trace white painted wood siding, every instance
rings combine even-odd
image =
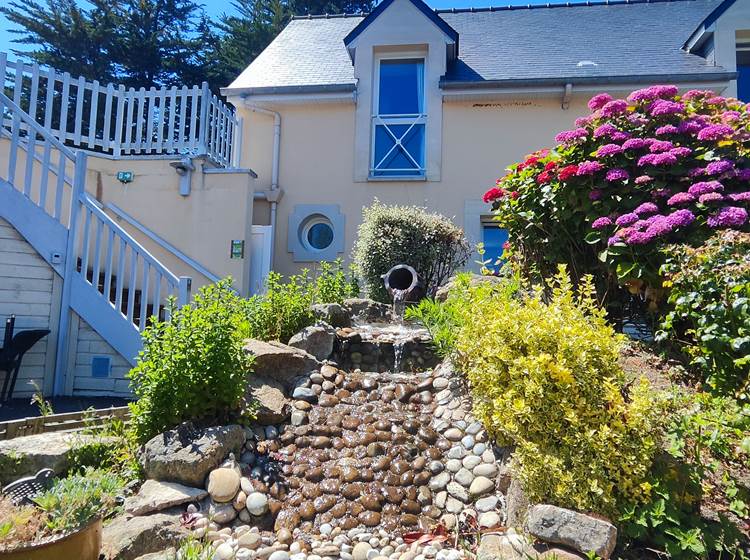
[[[16,315],[15,331],[30,329],[49,329],[53,332],[36,344],[24,357],[14,392],[12,397],[28,397],[35,392],[34,383],[47,394],[50,390],[54,366],[56,328],[59,317],[59,281],[53,270],[20,234],[6,221],[0,218],[0,342],[4,333],[5,320],[12,314]],[[4,373],[0,371],[0,382],[4,381]]]

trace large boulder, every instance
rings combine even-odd
[[[129,515],[121,515],[114,519],[103,528],[102,539],[101,557],[107,560],[133,560],[145,554],[162,551],[176,544],[188,536],[188,531],[180,525],[180,512],[176,511],[167,513],[159,513],[152,515],[133,517]]]
[[[35,435],[25,436],[0,441],[0,486],[13,482],[19,478],[33,475],[42,469],[48,468],[53,470],[56,475],[64,474],[69,467],[71,450],[75,447],[93,441],[95,436],[66,432],[50,432]],[[97,438],[96,441],[114,441],[114,438]]]
[[[256,403],[258,408],[256,414],[256,423],[260,425],[278,424],[286,421],[291,416],[291,405],[290,401],[286,396],[284,386],[275,380],[253,375],[248,379],[247,388],[248,399]]]
[[[392,307],[385,303],[375,301],[370,299],[360,298],[351,298],[344,301],[344,307],[348,310],[351,317],[362,321],[368,322],[389,320],[391,316]]]
[[[531,507],[528,513],[526,528],[531,535],[543,541],[563,545],[585,554],[593,552],[598,556],[606,560],[610,557],[616,545],[617,535],[617,528],[608,521],[556,506],[544,504]]]
[[[338,303],[329,303],[325,304],[316,304],[312,306],[313,313],[317,319],[330,325],[337,328],[350,327],[351,325],[351,317],[348,310]]]
[[[277,381],[290,388],[292,382],[295,378],[309,373],[319,368],[321,364],[315,357],[303,350],[274,341],[269,342],[252,339],[245,340],[244,351],[254,357],[253,370],[255,375]]]
[[[124,506],[125,512],[132,515],[144,515],[187,503],[200,501],[208,495],[207,491],[201,488],[195,488],[172,482],[165,482],[154,480],[146,480],[137,494],[126,499]]]
[[[313,356],[320,361],[328,359],[332,353],[336,336],[336,330],[331,326],[325,323],[320,323],[305,328],[290,338],[289,342],[289,346],[301,349]]]
[[[141,457],[141,462],[147,479],[176,482],[194,487],[203,487],[205,478],[210,471],[215,468],[232,452],[238,453],[245,441],[245,432],[242,426],[234,425],[196,429],[189,421],[173,429],[156,436],[145,444]]]

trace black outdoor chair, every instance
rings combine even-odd
[[[40,340],[49,334],[51,330],[43,329],[27,330],[18,332],[14,335],[15,316],[12,316],[6,320],[4,342],[3,346],[0,350],[0,371],[5,371],[6,373],[2,388],[0,395],[0,402],[4,402],[11,398],[24,355],[29,350]]]

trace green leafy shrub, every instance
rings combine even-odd
[[[116,474],[106,471],[89,468],[84,472],[56,481],[52,488],[36,497],[34,502],[47,514],[47,527],[50,532],[57,533],[71,531],[84,525],[96,517],[107,517],[116,511],[117,507],[116,497],[122,492],[125,482]]]
[[[265,293],[251,298],[244,304],[245,319],[241,331],[244,337],[265,340],[278,340],[286,343],[295,333],[316,322],[311,307],[315,303],[341,303],[346,299],[358,295],[359,288],[353,274],[348,275],[344,272],[340,259],[332,263],[322,262],[314,279],[306,268],[300,274],[291,276],[284,283],[280,274],[272,272],[268,276]]]
[[[661,271],[667,278],[665,284],[671,288],[669,299],[672,308],[663,321],[659,338],[677,341],[700,370],[712,388],[724,393],[732,392],[750,399],[750,234],[733,231],[725,231],[711,238],[702,246],[695,248],[684,245],[672,246],[666,250],[667,259]]]
[[[373,205],[363,209],[363,220],[360,226],[353,254],[354,260],[362,277],[367,296],[380,301],[389,301],[381,276],[396,264],[408,264],[414,268],[427,295],[431,296],[444,281],[467,261],[470,251],[462,230],[445,217],[415,206],[387,206],[376,201]]]
[[[516,473],[532,501],[548,501],[564,507],[616,516],[619,504],[625,501],[641,502],[649,498],[647,478],[658,443],[660,410],[645,379],[626,389],[624,374],[617,362],[622,338],[613,331],[594,297],[591,279],[584,276],[576,295],[566,272],[562,269],[551,284],[549,297],[544,295],[541,287],[535,287],[527,294],[519,295],[487,283],[470,288],[465,302],[459,307],[461,318],[456,343],[459,364],[468,377],[474,400],[474,411],[493,437],[502,443],[515,446],[514,458]]]
[[[144,442],[157,434],[186,420],[216,422],[226,421],[241,414],[246,385],[246,377],[251,367],[250,358],[242,351],[243,341],[240,327],[244,319],[243,302],[233,291],[229,280],[222,280],[216,284],[203,287],[195,297],[192,304],[170,310],[171,320],[163,322],[153,322],[143,332],[144,348],[138,358],[137,364],[130,373],[131,386],[138,400],[131,404],[131,427],[137,442]]]
[[[418,321],[429,331],[431,342],[437,354],[443,358],[454,352],[459,318],[455,300],[443,302],[428,298],[424,298],[417,305],[406,308],[404,319]]]
[[[670,420],[666,428],[666,452],[657,459],[650,475],[651,498],[648,502],[623,508],[620,524],[625,537],[633,541],[634,546],[641,544],[666,552],[671,558],[680,559],[708,558],[722,552],[733,559],[743,538],[738,525],[749,518],[747,490],[737,484],[731,473],[750,466],[750,407],[741,405],[730,398],[714,397],[703,392],[693,395],[677,394],[671,404]],[[718,520],[706,519],[701,513],[701,505],[709,501],[718,512]]]

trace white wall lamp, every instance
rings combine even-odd
[[[180,177],[179,192],[180,196],[189,196],[191,191],[191,185],[192,173],[195,169],[192,159],[188,156],[184,156],[181,160],[172,162],[170,162],[170,166],[172,166]]]

